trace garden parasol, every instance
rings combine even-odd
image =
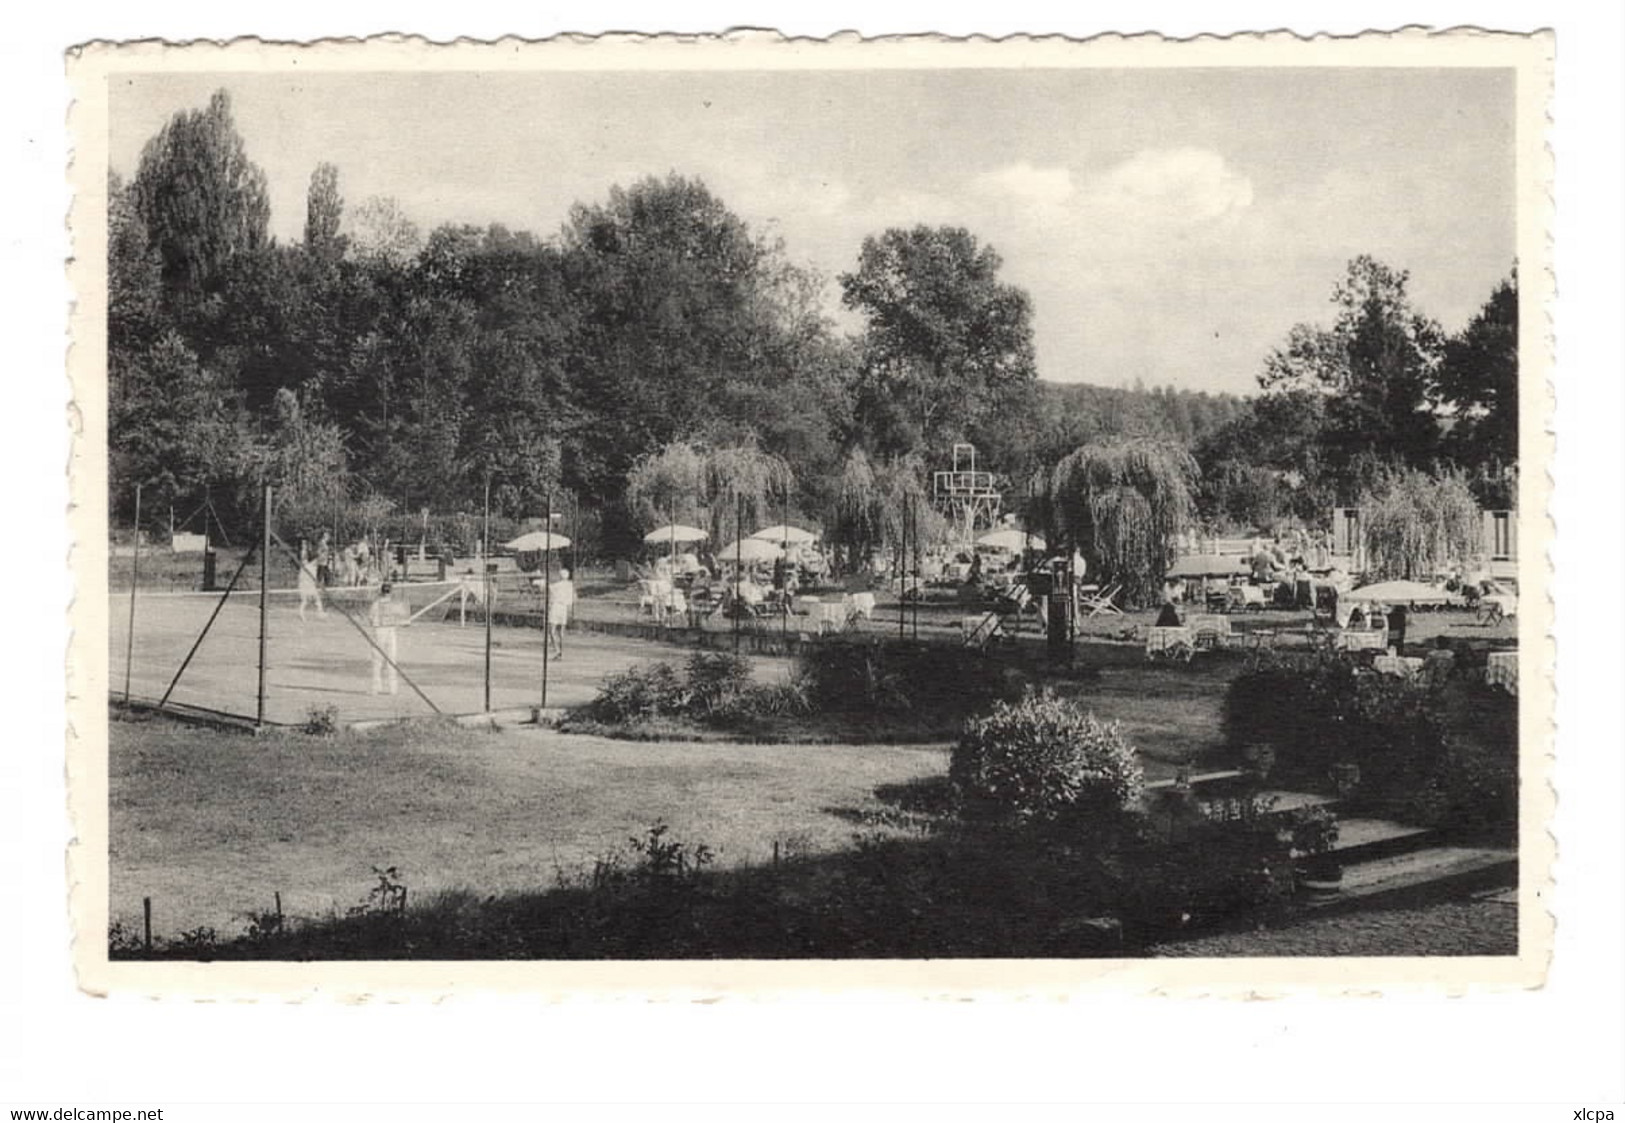
[[[747,563],[752,563],[773,561],[781,557],[781,547],[775,543],[759,538],[746,538],[729,545],[718,554],[723,561],[737,560]]]
[[[1013,552],[1019,552],[1027,548],[1042,551],[1047,549],[1045,539],[1039,535],[1027,533],[1017,529],[1007,528],[986,534],[976,540],[976,545]]]
[[[1351,600],[1364,602],[1394,604],[1438,604],[1449,603],[1456,598],[1443,588],[1406,580],[1392,580],[1368,585],[1354,590],[1348,595]]]
[[[749,537],[753,539],[785,544],[804,544],[816,541],[818,536],[814,532],[786,524],[780,524],[759,530]]]
[[[504,544],[505,548],[519,552],[539,552],[557,550],[571,546],[571,539],[555,532],[539,530],[526,533]]]
[[[1246,558],[1236,555],[1202,554],[1192,554],[1179,557],[1167,571],[1167,576],[1173,578],[1193,578],[1227,576],[1246,572],[1248,568]]]

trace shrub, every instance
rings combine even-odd
[[[1191,832],[1177,842],[1165,843],[1152,836],[1125,850],[1114,859],[1120,881],[1119,904],[1137,942],[1156,942],[1184,931],[1212,925],[1266,920],[1285,907],[1294,893],[1295,881],[1289,846],[1267,819],[1229,823],[1210,823]]]
[[[313,736],[332,736],[338,731],[338,709],[336,705],[319,706],[308,709],[306,719],[300,728],[305,734]]]
[[[609,723],[633,722],[661,715],[684,712],[689,694],[686,683],[670,663],[653,662],[634,666],[606,676],[597,696],[588,708],[591,718]]]
[[[686,683],[688,691],[685,708],[692,716],[704,716],[724,709],[749,689],[751,681],[751,664],[747,658],[734,653],[720,652],[711,653],[699,652],[690,657],[686,670]]]
[[[606,676],[598,694],[587,710],[588,719],[610,725],[647,722],[660,717],[680,717],[700,720],[725,719],[747,708],[764,688],[752,686],[750,660],[734,653],[695,653],[680,670],[666,661],[646,663]]]
[[[834,640],[804,647],[797,657],[797,674],[812,705],[823,711],[841,713],[927,709],[935,713],[970,714],[998,700],[1013,698],[1018,688],[1011,672],[982,653],[956,644],[921,642],[885,642],[870,640]]]
[[[732,726],[747,725],[754,719],[804,717],[813,711],[803,684],[795,679],[782,682],[751,684],[731,695],[707,715],[713,723]]]
[[[1245,754],[1272,748],[1277,772],[1284,782],[1333,791],[1350,806],[1422,824],[1478,828],[1512,823],[1516,809],[1516,712],[1482,714],[1477,740],[1462,736],[1461,722],[1450,722],[1452,692],[1464,688],[1450,682],[1406,679],[1375,673],[1346,656],[1305,661],[1271,660],[1235,679],[1225,700],[1225,732],[1230,743]],[[1483,699],[1474,699],[1464,708],[1483,710]]]
[[[1030,694],[1016,704],[997,702],[987,715],[969,721],[950,761],[950,779],[967,810],[995,817],[1021,819],[1052,819],[1064,813],[1116,815],[1139,798],[1144,776],[1133,749],[1115,723],[1103,723],[1071,703],[1046,692]]]

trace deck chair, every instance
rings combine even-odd
[[[653,582],[648,579],[639,579],[637,583],[639,595],[637,610],[639,615],[646,613],[652,616],[656,615],[658,600],[653,590]]]
[[[998,612],[992,611],[979,616],[965,616],[961,618],[961,627],[962,643],[966,647],[982,650],[996,637],[1002,633],[1002,620]]]
[[[1516,615],[1517,609],[1517,596],[1500,592],[1481,596],[1477,609],[1477,621],[1482,625],[1489,626]]]
[[[1102,614],[1122,614],[1120,609],[1114,604],[1114,598],[1122,589],[1121,583],[1114,583],[1093,592],[1081,589],[1078,604],[1079,612],[1089,618]]]

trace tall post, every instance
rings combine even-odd
[[[256,727],[263,726],[265,718],[268,622],[269,564],[271,537],[271,508],[273,493],[271,486],[267,485],[263,488],[262,505],[262,538],[260,560],[260,583]]]
[[[899,575],[898,638],[903,639],[905,635],[907,600],[909,586],[907,568],[907,549],[908,541],[907,504],[905,499],[904,505],[899,513],[900,527],[900,541],[895,552],[897,560],[896,568]]]
[[[1017,580],[1025,585],[1028,572],[1028,558],[1031,552],[1031,533],[1030,528],[1033,516],[1033,504],[1034,488],[1030,477],[1027,484],[1027,493],[1028,501],[1022,514],[1023,524],[1023,546],[1020,563],[1017,568]],[[1021,635],[1023,607],[1018,598],[1016,612],[1016,634]]]
[[[780,592],[781,598],[781,640],[787,645],[788,620],[791,613],[792,605],[790,590],[792,570],[788,554],[789,536],[788,511],[789,499],[789,482],[786,480],[781,513],[781,552],[784,556],[784,581]]]
[[[131,581],[127,633],[126,663],[124,681],[124,703],[128,705],[131,693],[131,676],[133,660],[133,643],[135,631],[135,620],[140,554],[141,485],[137,483],[135,491],[135,507]]]
[[[544,579],[542,593],[542,615],[543,649],[541,695],[541,705],[544,710],[547,705],[549,654],[550,647],[549,610],[551,575],[552,523],[551,491],[549,487],[545,496],[544,519]]]
[[[910,520],[912,529],[913,561],[910,573],[918,580],[921,572],[920,559],[920,539],[917,500],[912,495],[909,500]],[[918,619],[920,598],[916,597],[913,603],[911,613],[911,639],[918,640]]]
[[[489,713],[492,709],[491,698],[492,619],[494,612],[490,555],[490,480],[489,473],[485,480],[483,508],[483,521],[481,555],[485,626],[484,649],[483,685],[484,712]]]
[[[733,646],[736,654],[739,648],[739,635],[741,610],[740,599],[740,587],[742,571],[742,533],[743,497],[739,493],[736,497],[736,563],[734,577],[733,618]]]

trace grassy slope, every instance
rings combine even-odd
[[[643,744],[532,731],[479,733],[452,727],[424,727],[318,739],[288,733],[250,739],[154,722],[113,724],[110,756],[112,917],[139,918],[142,895],[154,897],[155,927],[168,934],[206,924],[234,934],[247,910],[269,908],[275,890],[289,913],[316,914],[359,901],[372,879],[370,867],[395,865],[413,892],[454,886],[494,892],[552,885],[556,868],[577,869],[664,818],[678,839],[710,845],[722,865],[765,861],[776,839],[799,848],[828,849],[850,842],[855,812],[879,809],[875,787],[945,772],[945,753],[925,748],[712,744]]]

